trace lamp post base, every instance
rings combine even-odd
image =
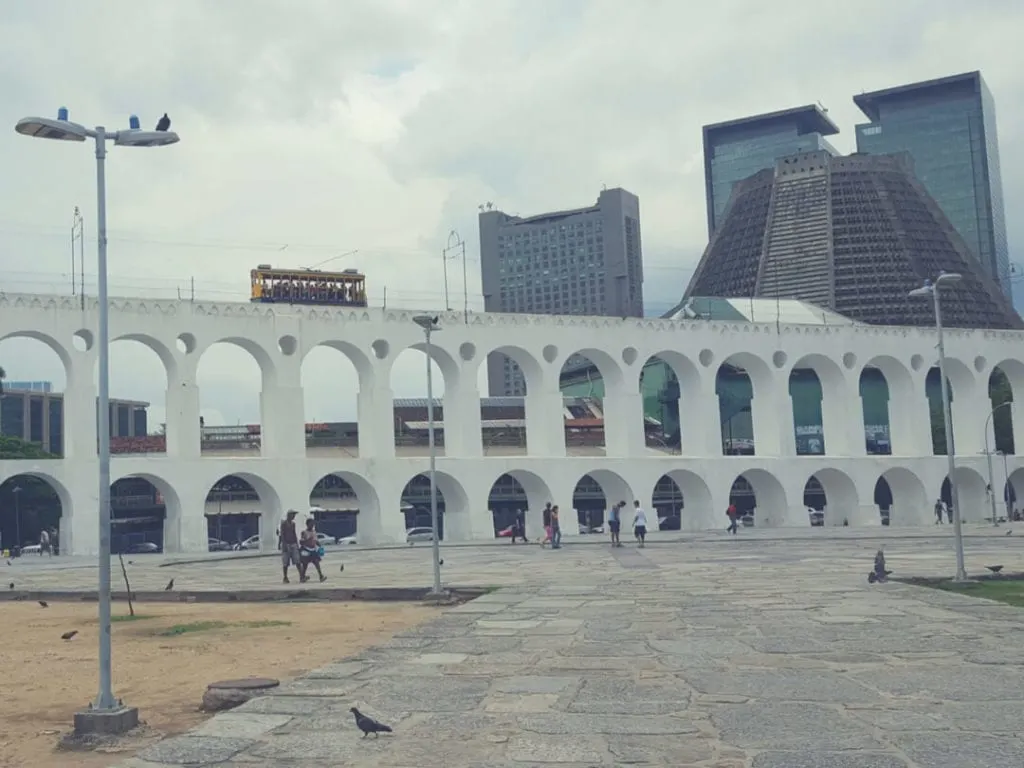
[[[139,725],[139,709],[132,707],[122,706],[109,710],[89,709],[74,713],[74,730],[76,735],[118,735],[126,733]]]

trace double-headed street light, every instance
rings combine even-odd
[[[67,108],[59,108],[57,119],[28,117],[17,122],[15,129],[18,133],[32,137],[62,141],[83,142],[90,138],[94,140],[97,168],[98,270],[98,381],[99,539],[99,581],[98,585],[99,625],[99,692],[88,713],[78,713],[75,718],[76,730],[124,731],[138,723],[138,711],[127,707],[113,696],[111,674],[111,594],[110,575],[111,553],[110,518],[109,324],[105,171],[106,143],[111,140],[115,146],[136,147],[154,147],[171,145],[179,141],[178,135],[168,130],[141,131],[138,117],[129,118],[129,128],[110,132],[102,126],[91,129],[69,121]]]
[[[432,596],[439,597],[443,595],[440,572],[439,527],[436,492],[436,451],[434,417],[434,406],[432,382],[432,334],[441,330],[437,316],[417,315],[412,320],[424,330],[427,374],[427,397],[430,501],[432,536],[433,568],[433,583]]]
[[[946,370],[940,300],[940,289],[943,284],[959,282],[962,278],[961,274],[940,272],[934,283],[927,281],[922,287],[909,292],[908,297],[929,297],[933,299],[938,342],[938,359],[941,384],[941,394],[948,465],[948,474],[953,512],[956,571],[954,581],[967,581],[967,575],[965,570],[961,515],[955,476],[955,449],[950,406],[950,396],[946,374]]]

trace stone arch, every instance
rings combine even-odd
[[[626,501],[626,508],[622,515],[625,526],[632,518],[633,501],[639,499],[629,483],[619,474],[613,470],[603,469],[594,469],[579,476],[571,491],[575,497],[576,489],[585,477],[590,477],[599,487],[604,497],[601,520],[608,507],[619,501]],[[562,503],[561,526],[564,534],[576,534],[580,519],[579,511],[575,509],[575,502],[568,505],[574,510],[570,513]],[[654,531],[653,522],[649,518],[650,529]],[[653,511],[648,510],[649,516],[654,516]]]
[[[648,447],[659,448],[674,453],[704,454],[709,448],[716,450],[713,442],[709,444],[707,440],[707,415],[702,409],[683,405],[688,400],[692,403],[700,402],[703,390],[703,378],[696,362],[681,352],[665,349],[649,355],[642,361],[639,385],[646,418],[647,401],[655,396],[661,405],[661,435],[654,439],[647,433],[645,420],[645,441]],[[654,392],[644,378],[652,360],[658,360],[671,372],[671,376],[665,376],[659,391]]]
[[[775,375],[767,361],[754,353],[740,352],[728,356],[717,366],[715,373],[715,390],[718,402],[720,431],[720,453],[727,455],[753,455],[759,451],[770,454],[779,452],[774,448],[793,443],[793,431],[784,415],[779,413],[772,400],[775,384]],[[738,375],[730,376],[726,373],[729,368],[738,369]]]
[[[444,393],[446,397],[449,392],[456,391],[462,383],[461,378],[461,367],[454,357],[447,349],[438,345],[436,336],[431,341],[431,358],[441,371],[444,381]],[[418,342],[405,347],[426,354],[426,342]],[[399,350],[397,354],[391,359],[390,363],[393,367],[394,360],[405,350]],[[387,371],[387,376],[392,375],[390,366]]]
[[[215,339],[201,348],[196,356],[196,370],[201,365],[202,359],[214,344],[225,343],[234,345],[249,353],[257,363],[261,373],[262,385],[264,389],[276,383],[277,370],[276,365],[268,350],[254,340],[241,337],[230,336]]]
[[[358,508],[356,524],[357,538],[361,543],[385,541],[385,532],[394,529],[393,525],[389,527],[381,517],[384,512],[375,486],[360,474],[346,470],[335,470],[323,474],[310,486],[310,504],[312,508],[312,493],[323,480],[331,476],[341,479],[351,488],[356,497]],[[392,512],[397,514],[398,510]]]
[[[65,379],[69,386],[74,374],[74,369],[71,352],[72,347],[66,346],[52,336],[42,332],[30,330],[20,330],[6,333],[0,336],[0,341],[17,338],[26,338],[41,342],[51,349],[59,358],[64,367]]]
[[[865,426],[884,426],[885,430],[877,430],[873,438],[876,444],[881,443],[883,449],[877,452],[886,453],[884,446],[888,440],[888,454],[901,455],[913,455],[921,450],[929,451],[930,447],[929,432],[915,433],[915,414],[923,408],[923,403],[918,393],[910,369],[902,362],[891,355],[879,355],[868,360],[860,370],[858,383],[862,404]],[[871,370],[877,370],[882,376],[885,391],[879,391],[869,398]],[[878,423],[884,415],[884,423]]]
[[[77,554],[95,554],[98,549],[95,532],[87,530],[76,541],[74,534],[76,527],[80,529],[89,521],[83,520],[74,521],[74,506],[72,496],[67,487],[53,474],[44,470],[34,468],[11,473],[0,480],[0,490],[8,485],[17,486],[17,478],[29,478],[43,482],[56,496],[60,505],[60,514],[58,524],[59,546],[62,553]],[[12,530],[5,531],[3,547],[8,550],[15,544],[20,546],[28,542],[29,538],[24,518],[11,522],[18,535]],[[23,515],[27,509],[20,502],[3,511],[9,514]]]
[[[989,436],[989,445],[1009,453],[1015,454],[1024,437],[1019,428],[1020,419],[1016,412],[1020,403],[1024,403],[1024,363],[1015,358],[1005,358],[993,366],[989,373],[989,401],[993,409],[998,408],[992,416],[992,429],[995,434]],[[993,378],[998,369],[1009,384],[1009,393],[993,392]],[[1014,406],[998,407],[1007,400],[1006,394]]]
[[[223,480],[233,477],[245,481],[255,492],[259,498],[258,529],[261,551],[273,551],[276,546],[276,532],[285,512],[283,508],[281,498],[273,484],[258,474],[248,471],[236,471],[228,474],[219,476],[208,483],[207,492],[204,498],[204,505],[216,485]],[[301,514],[305,514],[305,510],[298,510]]]
[[[1024,467],[1018,467],[1015,469],[1011,469],[1009,473],[1009,477],[1006,481],[1004,487],[1009,485],[1010,495],[1009,504],[1011,516],[1017,511],[1023,511],[1024,503]],[[997,480],[997,488],[999,484]]]
[[[946,376],[951,388],[951,399],[961,398],[965,399],[971,394],[976,383],[976,377],[970,365],[955,357],[946,356],[945,360]],[[932,365],[929,371],[938,369],[938,359]]]
[[[903,527],[927,524],[931,514],[931,504],[923,482],[915,472],[904,467],[892,467],[880,475],[879,481],[884,480],[890,489],[892,500],[889,515],[890,525]]]
[[[988,495],[988,483],[979,472],[971,467],[960,465],[955,468],[954,475],[961,521],[966,522],[982,522],[987,518],[991,519],[991,507]],[[943,478],[940,494],[941,498],[949,504],[951,501],[951,488],[949,482],[949,474]],[[995,491],[999,502],[998,483]]]
[[[814,471],[811,477],[816,478],[825,495],[824,524],[830,526],[857,525],[860,521],[866,524],[877,523],[877,517],[861,521],[861,516],[859,494],[854,480],[843,471],[829,467]]]
[[[468,493],[460,480],[453,475],[442,470],[435,470],[436,489],[444,506],[443,513],[439,513],[439,523],[443,522],[439,537],[444,540],[459,541],[471,540],[478,531],[474,531],[474,521]],[[427,471],[413,473],[403,487],[403,493],[412,481],[421,476],[429,480],[429,475]],[[485,538],[492,538],[493,532],[488,524],[488,534]],[[430,500],[428,495],[425,505],[429,508]],[[386,515],[392,513],[385,511]]]
[[[163,363],[169,387],[171,382],[178,379],[178,362],[173,352],[160,340],[150,335],[142,333],[125,333],[115,336],[110,339],[111,344],[118,341],[131,341],[139,343],[153,351]]]
[[[584,347],[573,350],[557,359],[555,369],[559,377],[565,365],[572,358],[578,356],[586,357],[598,370],[603,386],[605,397],[621,392],[626,385],[622,369],[618,362],[606,351],[593,347]],[[637,388],[628,390],[627,394],[636,394],[638,390],[638,380],[632,384]]]
[[[187,512],[174,485],[159,475],[147,472],[116,473],[111,479],[111,492],[117,482],[130,479],[139,479],[148,482],[156,491],[162,499],[165,512],[162,531],[163,551],[167,553],[200,552],[207,552],[207,526],[205,516],[200,510],[195,509]],[[188,514],[197,515],[196,519],[187,519]]]
[[[345,341],[336,339],[324,339],[310,344],[303,352],[299,361],[300,368],[312,351],[318,347],[327,347],[340,353],[350,361],[355,369],[359,380],[360,391],[368,391],[372,389],[375,383],[375,368],[368,355],[355,345]]]
[[[489,388],[493,391],[498,389],[492,381],[492,377],[502,374],[500,379],[504,384],[504,361],[502,355],[517,366],[522,375],[525,385],[525,395],[540,394],[545,384],[544,369],[535,355],[524,348],[514,344],[504,344],[490,350],[486,356],[488,368],[488,376]]]
[[[751,487],[755,498],[755,505],[754,510],[755,524],[759,527],[781,527],[786,525],[789,515],[788,504],[785,490],[781,482],[769,471],[758,468],[752,468],[739,474],[736,479],[743,477]]]
[[[863,450],[863,437],[857,440],[858,445],[851,445],[851,436],[857,432],[849,429],[850,414],[847,377],[838,362],[818,352],[802,356],[790,367],[787,379],[796,449],[798,454],[820,454],[847,455]],[[817,387],[802,373],[798,379],[793,376],[799,371],[809,371],[817,381]]]
[[[542,529],[542,515],[544,507],[548,502],[555,503],[552,491],[546,480],[536,473],[525,469],[511,469],[498,476],[490,485],[488,489],[489,495],[500,480],[506,475],[514,479],[523,490],[526,497],[526,507],[525,512],[527,532],[527,536],[534,539],[541,535]]]
[[[714,527],[716,521],[713,498],[710,489],[700,474],[690,470],[678,468],[669,470],[656,480],[655,484],[660,481],[662,477],[668,477],[675,483],[683,497],[683,509],[680,518],[680,529],[692,531],[704,530]],[[654,520],[649,523],[653,526]]]

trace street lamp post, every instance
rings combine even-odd
[[[951,501],[953,512],[956,571],[954,581],[967,581],[966,569],[965,571],[961,513],[955,476],[955,448],[952,424],[949,387],[947,382],[940,300],[940,289],[943,283],[955,283],[962,279],[961,274],[941,272],[933,283],[926,281],[925,285],[909,292],[908,297],[931,297],[933,300],[938,341],[937,345],[942,404],[945,433]]]
[[[98,250],[97,254],[98,290],[98,396],[99,540],[98,612],[99,616],[99,691],[88,712],[75,714],[76,731],[85,732],[103,730],[107,732],[128,730],[138,724],[138,710],[127,707],[113,695],[111,673],[111,600],[110,567],[111,563],[110,500],[109,319],[105,173],[106,141],[113,141],[115,146],[142,147],[165,146],[179,142],[178,134],[168,131],[142,131],[137,117],[131,116],[128,129],[109,132],[102,125],[92,129],[69,121],[67,108],[59,108],[57,119],[34,117],[23,118],[14,126],[17,132],[31,137],[63,141],[85,142],[89,138],[94,140],[96,164]]]
[[[992,460],[992,453],[989,447],[989,427],[996,412],[1001,408],[1013,405],[1011,401],[1006,401],[992,409],[987,417],[984,431],[985,451],[987,462],[988,477],[991,512],[994,526],[998,526],[996,507],[996,503],[994,493],[994,484]],[[1007,521],[1010,519],[1008,514]]]
[[[1008,522],[1012,519],[1011,514],[1011,509],[1010,488],[1008,468],[1007,453],[1003,450],[1002,453],[1004,468],[1004,475],[1005,479],[1003,491],[1005,514]]]
[[[440,570],[439,527],[436,491],[436,454],[432,376],[432,334],[441,330],[437,316],[417,315],[412,320],[424,330],[426,349],[428,430],[430,504],[432,535],[433,583],[432,596],[439,597],[443,595]]]

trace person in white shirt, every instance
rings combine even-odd
[[[645,540],[647,529],[647,521],[646,514],[640,505],[639,499],[634,501],[635,513],[633,523],[635,537],[636,537],[642,549],[645,545]]]

